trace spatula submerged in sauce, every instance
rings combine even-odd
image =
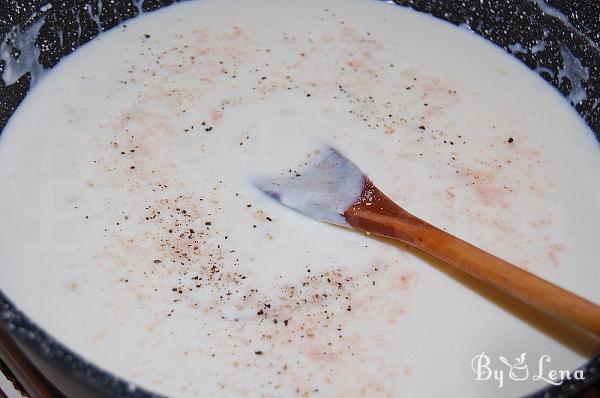
[[[255,183],[258,189],[288,207],[316,220],[351,228],[401,241],[440,259],[482,281],[548,314],[570,322],[590,332],[600,336],[600,306],[595,304],[466,242],[426,222],[406,211],[381,192],[367,176],[356,165],[333,148],[327,147],[316,160],[305,163],[301,170],[291,175],[268,179],[264,178]]]

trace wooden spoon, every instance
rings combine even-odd
[[[552,316],[562,319],[594,334],[600,336],[600,306],[593,303],[470,244],[422,220],[406,211],[381,192],[359,168],[334,149],[329,147],[322,151],[316,151],[317,161],[306,163],[301,171],[275,178],[258,180],[255,184],[259,189],[286,206],[318,220],[375,234],[400,241],[419,249],[520,300]]]

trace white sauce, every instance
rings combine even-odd
[[[592,353],[599,342],[554,324],[413,250],[311,220],[269,200],[252,186],[252,176],[274,174],[299,161],[316,142],[329,142],[356,163],[383,191],[409,211],[473,243],[596,302],[600,302],[600,260],[595,233],[600,216],[600,152],[596,140],[563,98],[522,65],[469,32],[397,6],[365,0],[283,1],[206,0],[181,4],[146,16],[99,37],[60,64],[38,84],[9,123],[0,140],[0,288],[42,327],[86,358],[140,386],[172,396],[502,396],[524,394],[544,385],[542,381],[506,381],[502,390],[493,382],[475,382],[470,360],[477,353],[514,358],[526,351],[532,367],[543,353],[552,356],[552,369],[573,369]]]

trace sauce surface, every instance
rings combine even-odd
[[[411,213],[591,300],[599,303],[600,256],[594,232],[600,219],[600,152],[597,142],[565,100],[515,60],[467,31],[397,6],[368,0],[286,1],[205,0],[177,5],[142,17],[102,35],[66,59],[38,83],[0,137],[0,288],[30,317],[60,341],[103,368],[156,392],[181,397],[221,396],[384,397],[432,395],[508,396],[527,393],[544,385],[543,381],[477,382],[470,366],[473,356],[482,352],[514,359],[525,351],[534,365],[543,353],[553,357],[547,369],[574,369],[592,353],[598,342],[585,339],[409,248],[317,222],[285,209],[253,188],[254,176],[296,172],[307,153],[324,144],[333,145],[359,166],[387,194]]]

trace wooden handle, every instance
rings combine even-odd
[[[368,197],[362,198],[345,212],[346,220],[355,228],[401,241],[424,251],[484,282],[548,314],[570,322],[600,337],[600,306],[593,303],[470,244],[427,223],[402,209],[371,184],[368,190]]]
[[[64,395],[55,388],[41,373],[33,364],[16,344],[11,336],[0,326],[0,357],[6,364],[17,380],[24,388],[31,398],[47,398],[64,397]],[[0,390],[0,397],[2,393]]]

